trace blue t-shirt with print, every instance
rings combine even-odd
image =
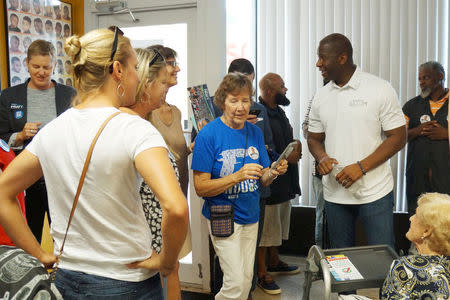
[[[224,124],[220,118],[217,118],[209,123],[201,130],[196,138],[192,161],[191,169],[194,170],[211,174],[211,179],[215,179],[224,177],[236,172],[245,164],[250,163],[259,163],[264,169],[270,165],[270,161],[265,147],[263,134],[258,127],[248,122],[247,121],[242,129],[233,129]],[[247,224],[256,223],[259,218],[259,191],[260,181],[250,179],[237,184],[224,192],[214,197],[204,197],[205,201],[202,210],[202,214],[209,219],[210,215],[209,205],[234,204],[235,217],[234,221],[239,224]],[[248,150],[244,160],[245,147]]]

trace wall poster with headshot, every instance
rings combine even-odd
[[[66,54],[64,50],[64,39],[72,35],[72,5],[63,1],[55,0],[4,0],[6,11],[5,25],[8,51],[8,76],[9,86],[13,86],[25,82],[29,77],[27,65],[27,51],[29,46],[34,40],[41,39],[49,41],[55,46],[56,52],[55,66],[52,78],[58,82],[63,84],[72,85],[72,64],[70,59]]]

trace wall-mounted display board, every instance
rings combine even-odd
[[[19,84],[23,82],[29,77],[26,64],[27,49],[31,42],[37,39],[43,39],[52,42],[56,49],[56,66],[52,78],[57,81],[68,85],[72,85],[72,75],[71,77],[72,66],[71,61],[64,51],[64,39],[74,33],[83,34],[84,19],[83,14],[84,1],[61,0],[0,0],[3,12],[3,29],[0,34],[0,44],[4,46],[5,52],[0,54],[2,69],[2,88]],[[74,30],[74,22],[78,22],[77,30]]]
[[[72,35],[72,9],[71,4],[56,0],[4,0],[6,9],[5,27],[7,32],[6,36],[8,48],[7,54],[8,58],[8,78],[9,86],[13,86],[24,82],[29,76],[27,68],[26,61],[28,46],[35,40],[39,39],[46,40],[54,44],[56,51],[56,66],[52,78],[61,83],[72,85],[71,69],[71,61],[64,51],[63,43],[65,38]]]

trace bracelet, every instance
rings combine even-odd
[[[357,163],[359,166],[364,176],[365,175],[366,175],[367,172],[365,170],[362,165],[360,161],[357,161]]]
[[[323,160],[330,157],[327,156],[329,155],[325,155],[325,156],[321,158],[319,162],[318,161],[319,164],[322,163]]]

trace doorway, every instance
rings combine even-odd
[[[161,10],[140,10],[133,15],[141,21],[134,24],[129,14],[98,15],[98,27],[103,28],[113,25],[119,26],[131,41],[133,47],[145,48],[153,44],[161,44],[175,50],[178,54],[177,59],[181,70],[178,74],[178,84],[170,89],[167,95],[167,102],[177,106],[182,113],[182,126],[185,130],[186,139],[190,142],[188,121],[189,107],[187,87],[198,84],[203,76],[198,74],[203,61],[196,42],[197,36],[197,7],[185,8]],[[205,292],[210,292],[210,278],[208,233],[205,222],[201,216],[201,210],[202,200],[196,194],[193,187],[192,173],[190,176],[190,183],[188,195],[192,244],[192,252],[180,261],[180,268],[179,272],[181,284],[183,289]]]

